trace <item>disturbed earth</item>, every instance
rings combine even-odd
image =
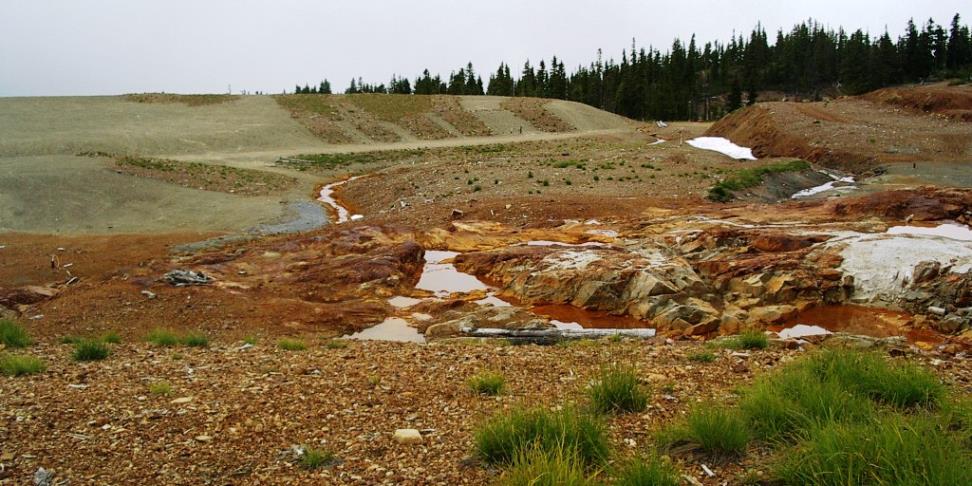
[[[266,196],[273,180],[319,205],[332,223],[306,231],[243,235],[209,230],[117,235],[52,235],[39,232],[0,233],[0,317],[21,321],[37,343],[23,352],[45,359],[48,371],[25,377],[0,377],[0,484],[28,484],[40,467],[73,484],[484,484],[500,474],[473,456],[472,430],[492,414],[519,404],[565,405],[580,400],[596,371],[615,362],[632,366],[653,392],[646,412],[610,418],[609,429],[618,461],[649,444],[656,429],[700,402],[734,403],[739,385],[814,348],[832,346],[875,348],[925,365],[963,395],[970,391],[972,329],[972,198],[967,165],[972,145],[964,112],[950,104],[916,105],[900,92],[819,103],[760,103],[715,124],[653,124],[568,138],[315,156],[296,153],[264,160],[265,179],[238,170],[225,177],[206,169],[218,190]],[[675,458],[680,471],[700,484],[736,484],[763,471],[767,451],[752,450],[742,460],[713,463],[695,457]],[[728,202],[710,201],[710,187],[747,171],[796,158],[810,161],[808,168],[766,175],[755,186],[735,187]],[[441,139],[428,121],[442,117],[479,127],[460,105],[435,99],[419,124],[414,114],[374,116],[429,132],[420,139]],[[533,102],[505,103],[505,109],[547,132],[568,132],[571,120]],[[107,361],[72,362],[70,337],[118,334]],[[199,166],[142,162],[124,177],[149,177],[186,187]],[[770,349],[738,353],[711,344],[752,328],[769,334]],[[478,396],[466,387],[467,378],[486,369],[504,374],[509,391],[497,397]],[[206,335],[208,347],[161,347],[145,339],[155,329]],[[759,159],[736,158],[685,143],[704,135],[729,138]],[[348,142],[358,121],[344,107],[340,115],[310,132]],[[308,472],[296,462],[301,447],[323,447],[336,455],[329,467]],[[422,443],[402,444],[392,438],[397,429],[418,429]],[[715,354],[713,362],[691,361],[701,351]],[[305,126],[312,118],[301,110],[293,117]]]

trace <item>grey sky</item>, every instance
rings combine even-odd
[[[385,82],[393,72],[413,78],[425,67],[444,75],[471,60],[484,79],[504,60],[517,70],[528,57],[534,62],[557,54],[570,68],[593,60],[597,48],[604,48],[605,56],[618,58],[631,39],[666,50],[676,36],[686,39],[694,32],[700,41],[728,39],[733,31],[747,32],[760,20],[770,33],[812,16],[828,26],[860,27],[879,34],[886,26],[894,36],[902,32],[907,18],[928,19],[946,25],[957,11],[968,24],[972,19],[969,0],[915,0],[707,1],[559,0],[458,2],[441,0],[258,1],[254,0],[0,0],[0,96],[116,94],[149,91],[186,92],[225,92],[227,88],[278,92],[299,82],[314,83],[327,76],[337,90],[343,90],[354,75],[371,82]]]

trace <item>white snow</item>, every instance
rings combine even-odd
[[[483,305],[491,305],[495,307],[509,307],[512,305],[491,293],[484,298],[474,301],[478,304]]]
[[[943,224],[936,227],[897,226],[889,228],[887,234],[903,235],[938,236],[954,240],[965,241],[972,241],[972,229],[964,225],[952,224]]]
[[[830,176],[833,180],[819,186],[806,189],[800,191],[791,196],[792,199],[797,199],[811,196],[834,189],[836,183],[847,183],[852,184],[856,181],[852,176],[842,177],[826,170],[821,170],[820,172]],[[846,187],[849,189],[856,189],[856,187]]]
[[[846,274],[853,275],[855,290],[853,297],[855,301],[869,302],[878,301],[893,303],[899,298],[905,285],[910,283],[914,269],[922,261],[937,261],[944,265],[951,265],[950,271],[956,273],[964,273],[972,270],[972,241],[952,238],[934,234],[894,233],[896,234],[881,234],[859,235],[843,239],[848,244],[842,251],[843,261],[840,268]],[[956,236],[965,236],[947,229],[943,232]]]
[[[822,327],[812,325],[798,324],[797,325],[781,330],[778,334],[780,338],[785,339],[806,337],[813,336],[828,335],[833,333]]]
[[[739,146],[733,143],[728,139],[720,137],[700,137],[687,141],[688,144],[696,148],[718,152],[738,160],[758,160],[753,155],[751,149]]]

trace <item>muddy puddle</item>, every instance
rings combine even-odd
[[[912,329],[904,327],[911,321],[911,315],[902,312],[852,305],[833,305],[812,307],[792,317],[780,326],[769,327],[772,331],[776,332],[783,338],[799,338],[824,335],[837,332],[879,338],[903,336],[913,343],[940,343],[943,337],[933,331],[921,329]]]
[[[347,336],[344,338],[355,340],[375,340],[400,342],[425,343],[425,338],[418,330],[411,326],[405,319],[394,317],[389,317],[379,324]]]
[[[466,293],[478,290],[487,290],[487,286],[472,275],[461,272],[451,263],[446,262],[460,254],[456,252],[430,250],[425,252],[425,259],[426,263],[416,289],[431,291],[441,298],[457,292]]]

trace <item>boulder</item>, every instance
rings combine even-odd
[[[424,442],[424,439],[420,432],[416,429],[396,429],[392,438],[399,444],[410,445],[420,444]]]
[[[756,307],[749,310],[749,322],[760,324],[777,324],[782,322],[797,313],[797,307],[789,305],[773,305],[769,306]]]

